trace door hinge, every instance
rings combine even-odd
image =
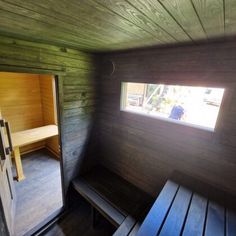
[[[7,155],[10,155],[11,153],[10,147],[6,147],[8,148],[5,148],[5,151]]]

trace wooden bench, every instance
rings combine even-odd
[[[235,198],[213,187],[201,182],[194,180],[189,177],[178,175],[177,178],[168,180],[152,207],[138,231],[137,236],[147,236],[145,235],[154,236],[158,235],[169,236],[175,236],[179,235],[188,236],[202,235],[209,236],[231,236],[236,235],[236,214],[230,206],[232,199],[235,203]],[[233,203],[232,207],[236,207]]]
[[[135,236],[137,233],[140,227],[141,222],[140,224],[139,220],[137,223],[131,216],[128,216],[122,223],[118,228],[113,235],[114,236]]]
[[[109,221],[113,225],[118,228],[114,235],[118,236],[121,235],[132,235],[131,233],[133,228],[138,227],[137,221],[138,221],[146,214],[154,199],[139,189],[116,174],[112,172],[101,166],[97,166],[84,175],[76,179],[72,182],[74,189],[90,203],[93,208],[94,208]]]
[[[17,180],[20,181],[24,179],[25,179],[24,173],[23,171],[20,153],[20,147],[44,140],[54,136],[58,135],[58,127],[55,125],[49,125],[41,127],[27,130],[16,132],[11,134],[13,149],[13,156],[15,160],[16,170],[17,176]]]

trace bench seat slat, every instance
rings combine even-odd
[[[225,224],[224,218],[225,220],[224,212],[224,208],[216,203],[211,201],[210,200],[208,207],[207,217],[205,231],[205,236],[213,236],[211,235],[218,236],[224,236],[224,222]]]
[[[119,210],[127,216],[131,214],[134,218],[139,219],[145,212],[147,208],[149,209],[153,203],[154,199],[149,196],[141,190],[118,175],[105,168],[100,166],[96,166],[96,168],[92,168],[90,171],[83,175],[83,179],[88,183],[91,188],[95,189],[97,193],[98,193],[105,199],[106,199],[115,206],[119,208]]]
[[[188,235],[195,236],[203,236],[205,218],[206,214],[207,206],[207,199],[195,193],[193,196],[189,210],[185,225],[184,227],[183,236],[190,236]]]
[[[40,127],[21,131],[17,131],[19,132],[12,133],[12,139],[13,147],[20,147],[31,144],[36,142],[41,141],[54,136],[58,135],[58,129],[57,125],[48,125]]]
[[[105,217],[116,227],[117,227],[122,224],[126,217],[119,212],[116,208],[112,206],[98,194],[92,189],[89,187],[87,183],[80,178],[78,178],[73,181],[73,185],[75,189],[76,190],[93,206]]]
[[[167,217],[164,224],[162,230],[161,228],[160,236],[179,236],[181,232],[184,223],[185,217],[187,213],[191,199],[192,192],[182,186],[180,186],[180,187],[175,198]]]
[[[236,213],[232,211],[227,209],[226,218],[226,236],[235,236],[236,234]]]
[[[137,236],[144,236],[148,234],[150,236],[156,236],[162,224],[175,197],[176,193],[178,189],[178,185],[172,181],[168,180],[160,194],[149,212],[139,231]]]
[[[114,236],[123,236],[128,235],[134,226],[136,222],[134,218],[130,216],[127,216],[125,220],[115,232],[113,235]]]
[[[129,236],[136,236],[140,228],[141,224],[140,222],[137,222],[131,231],[128,235]]]

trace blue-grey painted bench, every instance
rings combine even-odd
[[[154,199],[152,198],[141,190],[114,173],[101,166],[97,166],[84,175],[77,178],[72,182],[75,190],[85,199],[90,203],[93,209],[95,209],[102,215],[112,224],[118,229],[113,236],[126,235],[134,235],[138,228],[140,224],[140,220],[144,217],[150,208],[152,204]]]
[[[205,184],[201,184],[197,181],[190,181],[190,177],[185,177],[183,178],[179,175],[176,179],[167,181],[164,187],[152,207],[138,231],[137,236],[154,236],[158,235],[163,236],[177,236],[181,235],[186,236],[236,236],[236,214],[233,208],[236,198]],[[185,185],[181,184],[185,181]]]

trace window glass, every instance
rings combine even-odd
[[[157,84],[135,83],[124,82],[122,86],[121,109],[124,110],[137,113],[144,114],[154,117],[165,118],[170,120],[214,129],[219,111],[224,92],[224,88],[215,88],[199,87],[187,86],[171,85]]]

